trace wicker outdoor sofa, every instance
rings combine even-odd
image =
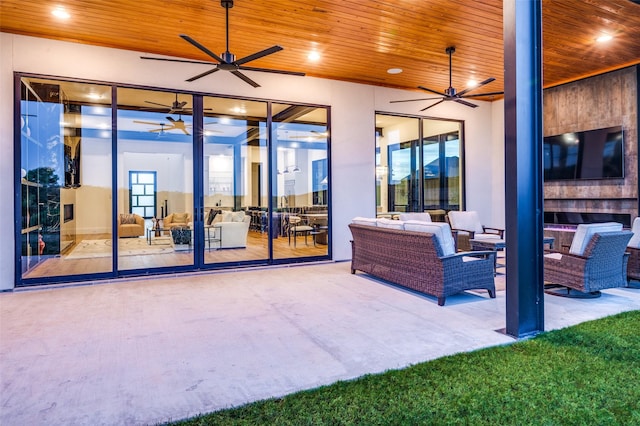
[[[352,254],[351,273],[355,274],[357,270],[401,286],[436,297],[440,306],[444,305],[446,297],[466,290],[477,289],[487,289],[491,298],[495,298],[494,269],[494,251],[463,252],[444,255],[442,247],[435,235],[431,233],[384,228],[375,226],[352,223],[349,226],[352,234]]]

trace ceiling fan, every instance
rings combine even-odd
[[[186,135],[190,135],[187,129],[187,127],[192,125],[186,123],[179,114],[179,119],[177,120],[170,116],[165,117],[171,124],[160,123],[147,121],[133,120],[134,123],[140,124],[144,124],[156,126],[161,126],[157,129],[152,129],[148,132],[160,132],[161,135],[171,130],[178,130],[182,131]]]
[[[445,51],[449,56],[449,87],[443,92],[420,86],[418,88],[441,96],[438,97],[423,98],[417,99],[405,100],[389,101],[392,103],[408,102],[430,100],[438,100],[438,101],[420,110],[421,111],[431,108],[445,101],[453,101],[476,109],[477,105],[462,99],[487,96],[500,95],[505,92],[491,92],[479,94],[466,94],[469,92],[494,81],[496,78],[491,77],[479,83],[475,86],[458,92],[452,86],[452,55],[455,51],[455,46],[450,46],[445,49]]]
[[[191,82],[221,70],[230,72],[237,77],[254,87],[260,87],[260,85],[244,74],[239,70],[266,72],[293,75],[300,76],[304,76],[304,73],[263,68],[250,67],[243,65],[249,62],[277,52],[284,49],[281,46],[275,45],[271,47],[239,59],[229,51],[229,9],[233,7],[233,0],[221,0],[221,5],[226,11],[226,50],[219,56],[186,34],[182,34],[179,36],[218,62],[184,60],[141,56],[142,59],[158,60],[165,61],[214,65],[214,68],[192,77],[185,81]]]
[[[168,114],[181,114],[183,113],[188,114],[192,114],[192,107],[186,107],[188,101],[178,101],[178,95],[176,92],[175,97],[175,101],[171,105],[163,104],[155,102],[144,100],[145,103],[165,108],[168,108]],[[204,108],[204,110],[212,110],[212,108]]]

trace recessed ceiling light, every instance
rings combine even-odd
[[[404,71],[400,68],[391,68],[387,70],[387,73],[392,74],[398,74],[403,72]]]
[[[598,42],[605,42],[609,41],[614,37],[608,34],[602,34],[595,40]]]
[[[308,59],[312,61],[317,61],[320,59],[320,55],[319,52],[315,51],[311,51],[308,55]]]
[[[50,13],[56,17],[60,19],[69,19],[70,15],[62,6],[58,6]]]

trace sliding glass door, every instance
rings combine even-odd
[[[17,162],[20,166],[16,214],[16,261],[20,266],[15,278],[21,285],[247,265],[294,262],[329,257],[331,233],[330,207],[329,111],[326,107],[234,98],[22,76],[15,80],[20,105],[16,117]]]
[[[272,234],[274,259],[313,257],[328,255],[329,249],[330,224],[329,217],[329,143],[329,136],[327,118],[327,109],[309,106],[274,103],[272,125],[273,151],[276,173],[272,182],[273,205],[277,208],[272,216],[273,226],[277,231]]]
[[[15,151],[20,153],[20,177],[19,190],[21,207],[18,219],[20,240],[18,249],[19,279],[57,278],[67,276],[82,276],[106,274],[113,270],[110,190],[111,186],[111,88],[105,85],[69,82],[29,77],[23,77],[18,81],[20,97],[19,123],[20,144]]]
[[[268,210],[268,181],[269,171],[267,119],[267,102],[211,97],[204,97],[203,163],[203,199],[204,207],[203,246],[205,264],[233,264],[248,261],[267,261],[269,257]]]
[[[117,116],[117,209],[116,226],[119,270],[150,269],[194,265],[193,204],[193,101],[191,95],[139,89],[119,88],[117,92],[118,105]]]

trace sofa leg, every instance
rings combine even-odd
[[[445,302],[445,297],[438,297],[438,305],[440,306],[444,306]]]
[[[496,298],[496,294],[495,290],[488,289],[488,291],[490,298]]]
[[[355,274],[356,272],[356,270],[352,268],[351,270],[351,274]]]

